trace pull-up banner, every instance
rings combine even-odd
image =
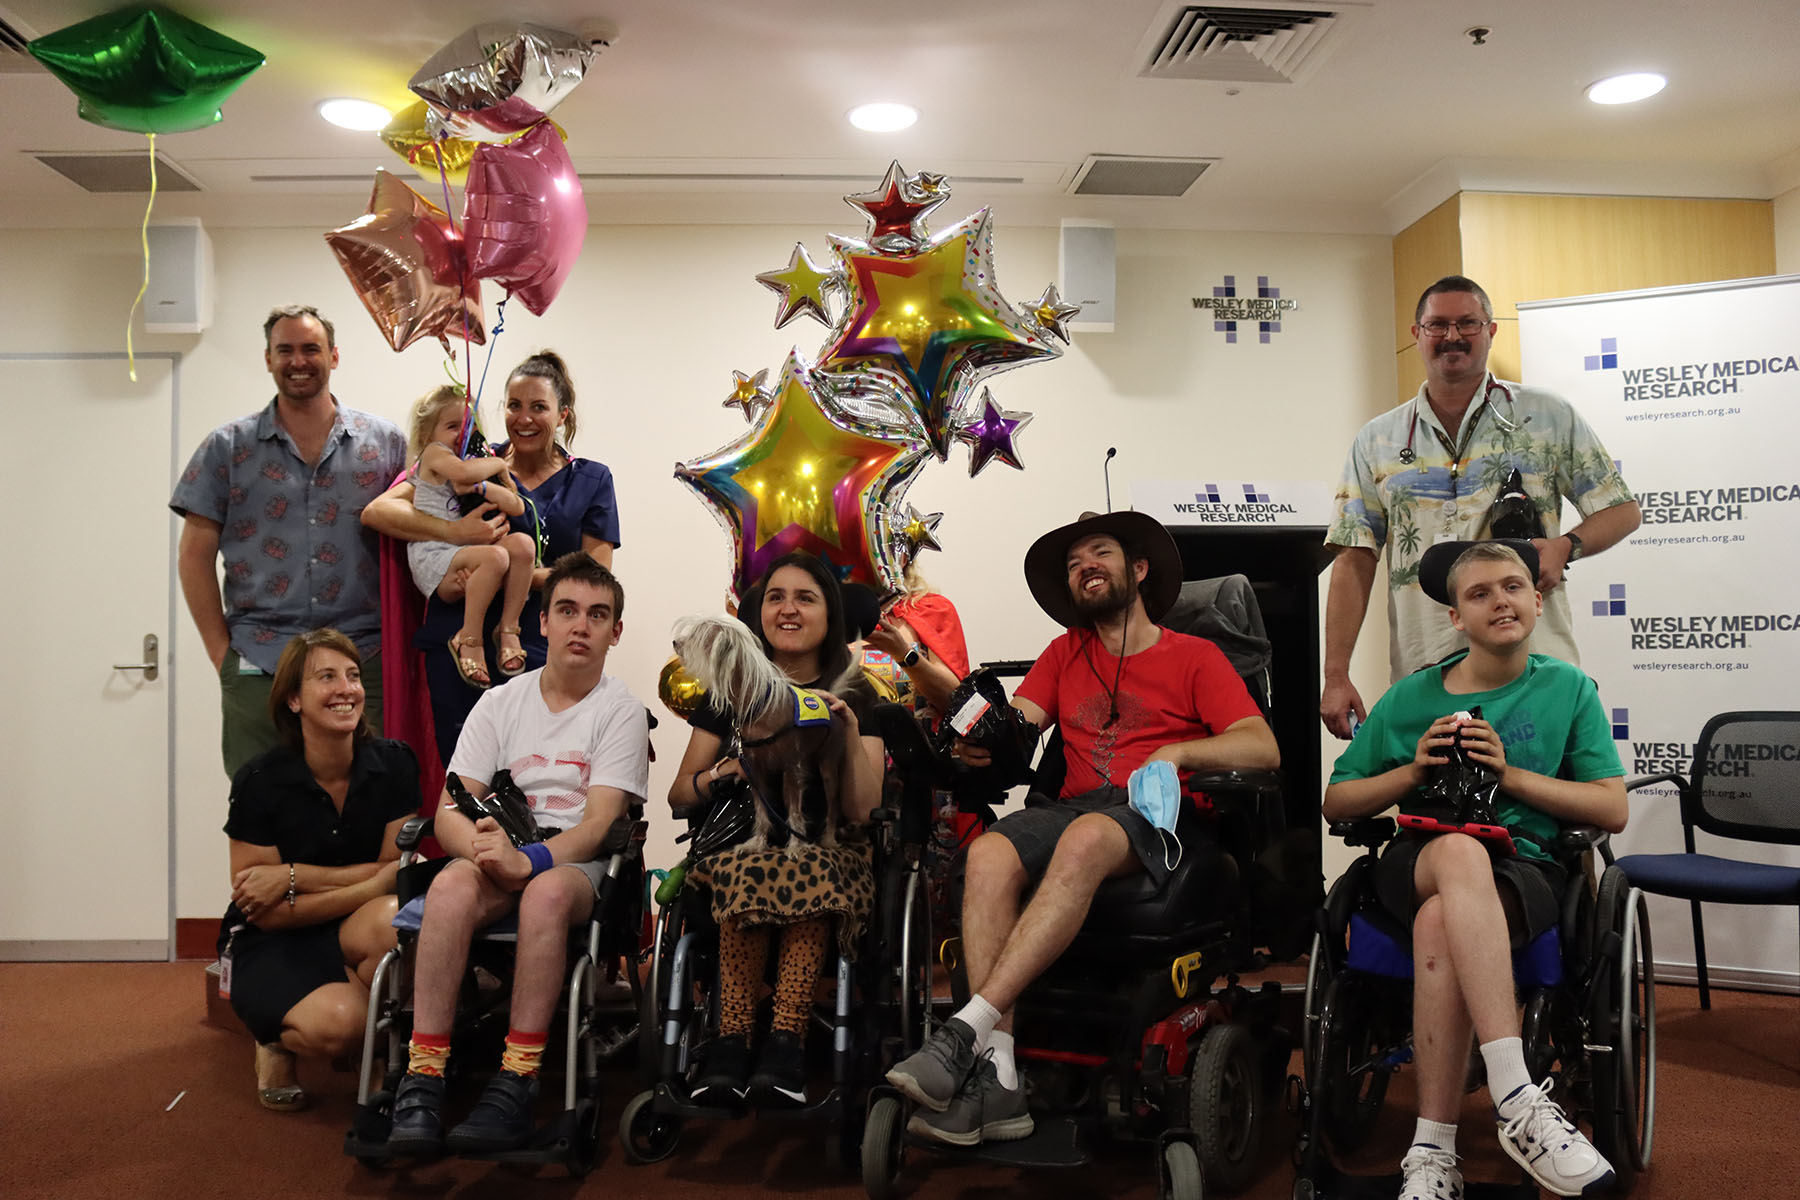
[[[1730,710],[1800,710],[1800,368],[1800,276],[1786,276],[1519,304],[1524,380],[1567,396],[1615,458],[1643,510],[1643,525],[1627,542],[1592,560],[1573,564],[1568,583],[1583,668],[1597,680],[1627,776],[1691,772],[1693,742],[1709,717]],[[1717,983],[1796,987],[1794,910],[1711,905],[1705,907],[1709,969]],[[1759,794],[1777,779],[1795,777],[1800,746],[1730,746],[1717,774],[1741,770],[1749,790],[1740,803],[1780,814],[1791,828],[1800,795]],[[1683,848],[1675,789],[1658,786],[1634,792],[1629,829],[1612,842],[1618,853],[1673,853]],[[1658,959],[1677,964],[1694,962],[1686,902],[1651,900]],[[1725,841],[1699,834],[1700,853],[1800,866],[1800,849]]]

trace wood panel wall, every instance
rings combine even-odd
[[[1775,274],[1774,216],[1771,202],[1650,197],[1612,197],[1462,192],[1402,231],[1394,240],[1395,313],[1398,401],[1415,395],[1424,374],[1409,332],[1416,298],[1434,279],[1457,272],[1473,278],[1488,291],[1500,326],[1490,360],[1491,369],[1503,378],[1520,378],[1516,304],[1524,301]]]

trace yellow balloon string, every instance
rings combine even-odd
[[[147,133],[150,156],[149,167],[150,191],[140,232],[144,263],[143,278],[128,316],[126,333],[129,377],[132,382],[137,382],[132,333],[132,327],[136,313],[147,290],[150,271],[150,251],[147,238],[147,230],[156,195],[157,185],[156,161],[154,144],[155,132]]]

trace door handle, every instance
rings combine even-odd
[[[122,671],[143,671],[146,681],[155,681],[159,672],[159,642],[155,633],[147,633],[143,639],[143,662],[133,664],[114,664],[112,669]]]

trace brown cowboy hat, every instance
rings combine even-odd
[[[1156,622],[1173,606],[1178,596],[1182,578],[1182,561],[1174,540],[1162,524],[1145,514],[1127,510],[1103,514],[1084,512],[1076,522],[1051,530],[1036,540],[1028,550],[1023,564],[1026,580],[1035,600],[1046,613],[1066,628],[1082,624],[1069,589],[1066,563],[1068,551],[1078,540],[1099,534],[1115,538],[1131,558],[1148,560],[1148,573],[1139,588],[1149,619]]]
[[[1482,543],[1475,541],[1454,541],[1432,544],[1421,558],[1418,571],[1418,581],[1424,593],[1438,603],[1453,608],[1455,603],[1449,592],[1448,575],[1451,568],[1460,556],[1472,547]],[[1491,539],[1494,543],[1506,546],[1518,553],[1535,587],[1539,571],[1539,557],[1536,547],[1529,541],[1521,539]]]

